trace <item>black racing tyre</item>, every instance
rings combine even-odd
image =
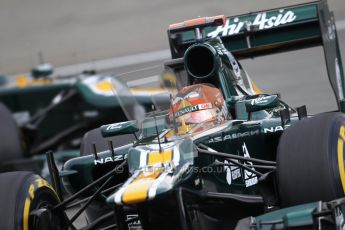
[[[3,162],[9,160],[19,159],[24,157],[24,144],[21,137],[20,131],[14,118],[11,112],[7,108],[6,106],[1,103],[0,104],[0,141],[0,162]]]
[[[344,152],[345,130],[345,114],[336,112],[322,114],[296,122],[283,133],[280,140],[277,152],[277,169],[278,189],[281,206],[286,207],[298,204],[322,200],[323,201],[329,201],[344,196],[345,186]]]
[[[22,172],[9,172],[0,174],[0,221],[2,230],[37,230],[47,228],[41,226],[36,216],[30,214],[34,210],[40,208],[51,208],[60,202],[53,188],[43,179],[41,177],[30,172],[20,171]],[[48,226],[50,230],[57,229],[62,229],[65,224],[65,218],[63,213],[54,213],[52,219],[52,226]]]

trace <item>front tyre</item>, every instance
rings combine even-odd
[[[278,187],[281,204],[284,207],[321,200],[328,201],[343,197],[345,193],[345,169],[344,165],[345,135],[345,115],[339,112],[323,113],[297,122],[283,132],[280,140],[277,153],[277,165]]]
[[[63,229],[65,222],[64,213],[51,213],[51,221],[49,226],[42,226],[42,223],[36,215],[33,215],[33,211],[42,208],[50,209],[60,202],[54,190],[48,182],[41,178],[41,177],[30,172],[9,172],[0,174],[0,217],[1,229],[6,230],[34,230],[43,229],[47,227],[51,230],[56,229]]]

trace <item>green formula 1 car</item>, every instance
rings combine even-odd
[[[171,92],[169,105],[154,103],[154,109],[143,118],[144,110],[121,82],[115,79],[111,82],[118,91],[117,98],[129,121],[105,125],[90,131],[83,138],[80,156],[67,161],[59,172],[55,166],[53,153],[46,154],[53,185],[33,174],[26,172],[15,172],[0,174],[0,204],[3,210],[0,216],[1,229],[76,229],[74,222],[81,213],[86,212],[87,225],[81,229],[289,229],[344,229],[344,204],[345,178],[344,151],[345,131],[344,78],[334,22],[325,1],[321,1],[284,8],[226,18],[222,16],[201,18],[170,25],[168,32],[173,60],[166,63],[166,68],[176,75],[165,78],[178,89]],[[316,45],[324,45],[328,73],[339,107],[339,111],[308,116],[305,106],[295,109],[290,107],[277,96],[264,94],[255,85],[237,59]],[[136,141],[114,149],[114,144],[121,138],[132,134]],[[65,211],[72,208],[78,210],[68,218]],[[68,193],[67,198],[62,192],[62,188]]]
[[[121,110],[115,95],[117,90],[111,86],[112,75],[90,74],[61,79],[46,76],[47,72],[46,68],[39,71],[35,69],[36,77],[31,80],[20,75],[16,82],[6,84],[0,90],[0,121],[2,128],[0,132],[0,171],[27,170],[33,170],[40,175],[45,163],[45,157],[37,156],[49,150],[59,150],[58,158],[59,162],[63,162],[72,157],[79,156],[78,150],[82,136],[89,130],[106,123],[118,122],[126,120],[126,116]],[[132,89],[136,98],[146,109],[150,108],[155,94],[159,93],[164,89],[144,89],[136,87]],[[168,103],[168,97],[160,99]]]

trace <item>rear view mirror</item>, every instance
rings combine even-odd
[[[101,132],[103,137],[107,137],[120,135],[129,134],[134,134],[139,131],[139,130],[136,125],[136,121],[135,120],[129,121],[111,124],[101,126]]]
[[[268,96],[260,96],[256,98],[248,100],[245,101],[245,104],[247,112],[249,113],[262,110],[273,108],[277,106],[278,106],[279,100],[277,95],[272,95]]]
[[[37,66],[31,70],[31,75],[32,73],[33,78],[42,78],[50,76],[54,71],[52,64],[46,63]]]

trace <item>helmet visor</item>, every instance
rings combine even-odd
[[[183,119],[186,124],[196,124],[208,121],[216,120],[217,116],[217,114],[216,109],[209,109],[205,110],[201,110],[193,112],[188,113],[181,116],[175,119],[178,121],[182,119]]]

